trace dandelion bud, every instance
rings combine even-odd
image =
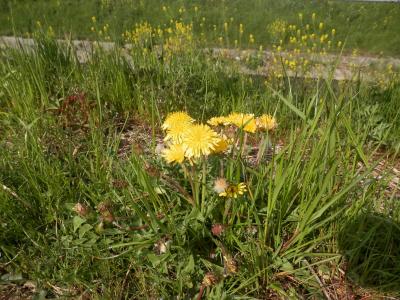
[[[97,206],[97,209],[99,213],[102,213],[110,210],[111,208],[111,206],[109,202],[103,201],[104,202],[100,202]]]
[[[229,255],[228,256],[224,256],[224,263],[225,271],[227,275],[232,274],[234,274],[238,272],[238,267],[237,263],[234,258]]]
[[[210,272],[208,272],[204,277],[202,283],[203,286],[205,287],[209,287],[213,286],[218,283],[218,279],[216,275],[214,273]]]
[[[84,217],[88,215],[89,211],[89,210],[87,206],[83,204],[78,202],[78,204],[77,202],[73,208],[73,211],[76,212],[79,216]]]
[[[113,223],[115,219],[113,215],[110,211],[107,211],[101,214],[101,218],[104,222],[109,223]]]
[[[303,14],[301,13],[299,13],[298,16],[301,21],[303,20]]]
[[[112,223],[115,220],[111,210],[111,205],[109,202],[105,202],[105,201],[98,204],[97,209],[101,216],[100,215],[101,220],[108,223]]]
[[[165,254],[167,252],[169,245],[171,242],[172,241],[165,238],[160,239],[158,242],[154,244],[154,250],[158,255]]]
[[[226,227],[222,224],[213,224],[211,230],[211,231],[214,236],[219,236],[224,232],[225,228]]]
[[[97,234],[101,234],[104,230],[104,224],[105,223],[101,222],[95,227],[95,231]]]

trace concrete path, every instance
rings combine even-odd
[[[313,55],[303,54],[314,66],[305,77],[317,78],[326,77],[333,72],[333,79],[338,80],[350,80],[361,75],[361,79],[372,80],[376,72],[384,72],[388,65],[392,65],[394,69],[400,69],[400,59],[391,57],[380,58],[369,56],[351,56],[345,55],[339,56],[334,54],[320,55]],[[227,58],[236,61],[238,66],[242,72],[252,75],[266,76],[273,66],[272,61],[273,54],[269,51],[263,51],[261,55],[262,65],[254,70],[247,67],[245,62],[247,57],[259,55],[259,52],[255,50],[243,50],[231,49],[215,48],[206,50],[211,51],[214,56]],[[79,62],[84,63],[89,60],[94,50],[95,45],[105,51],[119,50],[129,63],[134,64],[129,52],[132,47],[131,43],[119,46],[112,42],[95,42],[84,40],[74,40],[70,41],[62,40],[57,40],[60,45],[72,45],[76,53]],[[22,47],[26,50],[31,51],[34,49],[35,43],[34,39],[15,37],[10,37],[2,36],[0,39],[0,49],[12,48],[17,49]],[[281,55],[284,58],[289,54],[282,52]],[[299,74],[293,74],[289,72],[289,76],[299,76]]]

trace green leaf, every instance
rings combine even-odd
[[[23,274],[18,273],[14,274],[13,273],[9,273],[4,275],[0,277],[1,281],[7,281],[5,282],[16,281],[20,281],[24,279],[22,275]]]
[[[73,219],[73,231],[76,232],[76,231],[82,224],[86,222],[86,220],[78,216],[75,216]]]
[[[93,228],[93,226],[89,224],[85,224],[79,228],[79,238],[83,238],[85,234]]]
[[[186,267],[184,268],[183,272],[186,273],[193,273],[195,265],[195,264],[194,260],[193,255],[190,255],[187,261]]]
[[[97,239],[97,237],[95,237],[87,241],[84,245],[86,247],[92,247],[95,243],[96,245]]]
[[[153,253],[149,253],[147,256],[147,257],[151,263],[153,267],[157,267],[161,262],[163,258],[163,256],[161,255],[157,255]]]
[[[76,246],[81,245],[87,241],[87,239],[85,238],[80,238],[82,239],[77,239],[72,242],[72,244]]]

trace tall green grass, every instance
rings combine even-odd
[[[72,50],[45,37],[39,40],[35,51],[7,49],[1,52],[0,80],[0,244],[2,273],[21,274],[22,278],[35,281],[38,289],[49,296],[59,293],[64,296],[88,294],[93,297],[118,298],[193,298],[198,294],[204,275],[211,270],[221,280],[205,292],[208,298],[261,298],[276,295],[285,298],[322,297],[339,276],[339,268],[348,267],[349,280],[379,292],[398,295],[399,277],[387,262],[398,262],[400,258],[394,235],[377,226],[370,225],[370,219],[362,216],[378,213],[385,224],[399,222],[399,208],[395,197],[384,192],[385,180],[379,180],[371,173],[377,162],[374,149],[384,142],[395,152],[392,141],[398,138],[394,111],[400,110],[396,100],[399,86],[375,93],[375,88],[350,82],[342,85],[324,80],[294,83],[285,77],[279,86],[265,86],[264,79],[250,77],[199,51],[177,55],[167,62],[159,59],[155,53],[147,57],[133,51],[133,64],[116,52],[106,53],[97,50],[86,64],[79,64]],[[276,113],[280,128],[270,137],[272,149],[282,147],[260,166],[253,166],[243,159],[229,161],[226,172],[231,179],[246,180],[250,192],[244,197],[233,201],[230,214],[221,221],[224,201],[209,192],[218,164],[211,160],[203,191],[205,206],[192,206],[185,198],[193,192],[177,168],[166,165],[152,148],[161,137],[159,127],[167,112],[183,109],[204,122],[208,117],[236,111]],[[378,139],[370,134],[377,124],[365,122],[365,114],[360,114],[366,103],[378,104],[375,114],[392,126]],[[133,141],[125,158],[119,156],[124,134],[129,129],[133,131]],[[238,271],[226,275],[226,256],[234,259]],[[72,209],[78,201],[91,209],[87,214],[78,215]],[[212,235],[211,226],[223,222],[226,227],[221,236]],[[374,247],[370,236],[385,235],[381,247]]]

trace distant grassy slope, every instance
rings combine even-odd
[[[224,22],[228,22],[229,26],[228,35],[234,40],[237,36],[240,22],[244,25],[243,39],[248,40],[250,34],[254,34],[255,40],[254,46],[262,45],[268,48],[271,42],[271,36],[266,27],[278,18],[290,22],[299,22],[298,14],[303,12],[304,18],[303,23],[312,22],[311,18],[312,12],[317,14],[316,22],[323,21],[328,28],[336,28],[338,35],[338,39],[347,40],[347,48],[358,48],[362,52],[389,55],[400,55],[400,5],[395,3],[350,3],[342,1],[308,0],[304,1],[286,0],[254,0],[250,1],[238,0],[223,1],[217,0],[195,0],[191,1],[175,0],[160,1],[150,0],[143,1],[123,0],[87,0],[83,1],[73,0],[27,0],[23,1],[15,0],[0,0],[0,35],[23,34],[34,31],[36,23],[39,19],[43,25],[53,27],[56,34],[61,36],[70,32],[73,38],[93,38],[97,37],[91,31],[91,17],[96,16],[98,25],[109,24],[110,35],[112,39],[120,38],[122,32],[133,27],[136,22],[147,21],[154,26],[167,24],[172,19],[181,19],[187,22],[193,21],[195,31],[199,31],[199,24],[204,22],[203,29],[209,41],[216,41],[219,36],[224,33]]]

